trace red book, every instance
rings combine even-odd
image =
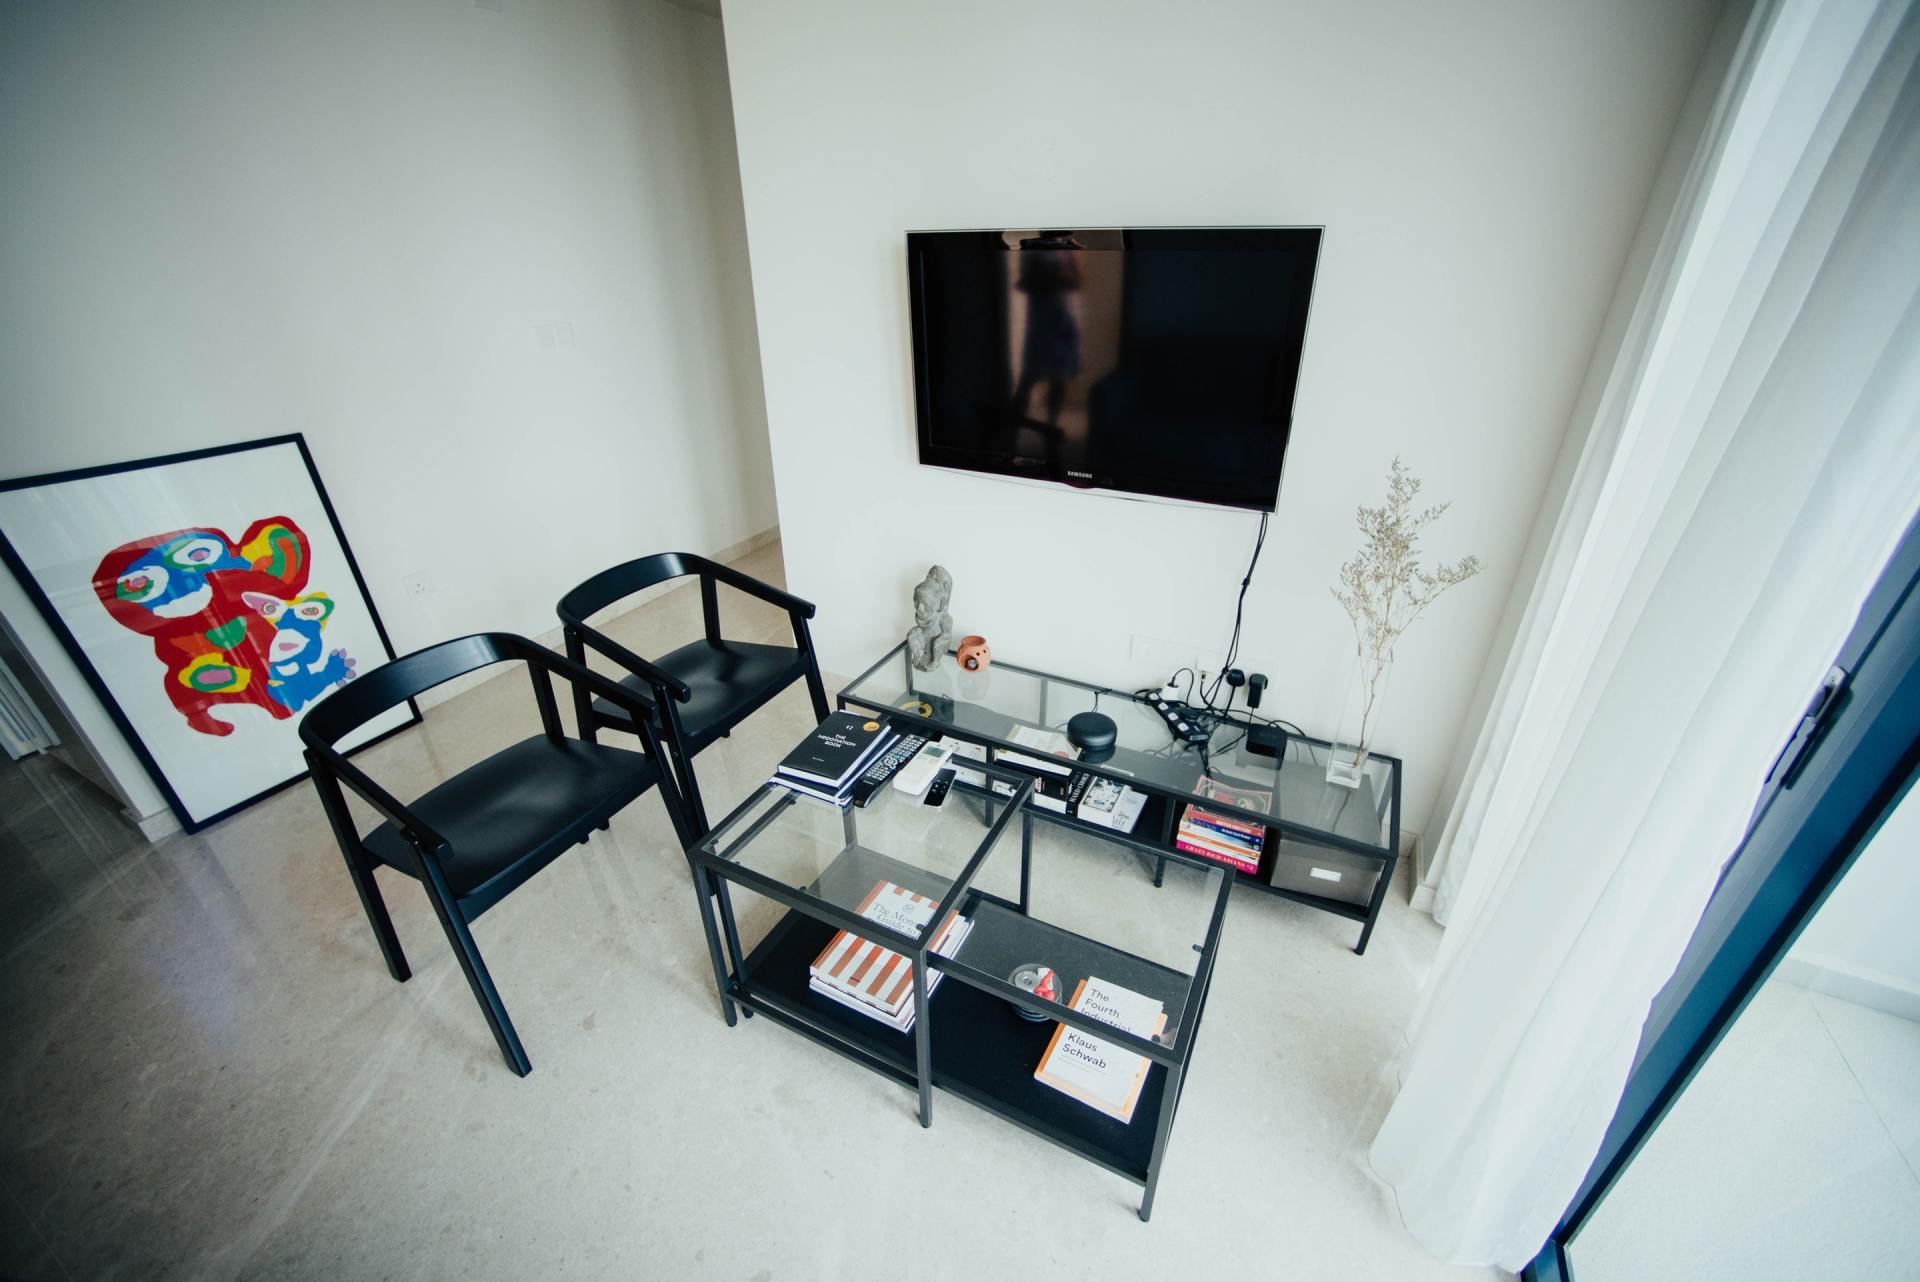
[[[1224,849],[1202,845],[1183,835],[1176,838],[1176,849],[1230,866],[1240,871],[1255,874],[1258,870],[1258,858],[1248,858],[1244,853],[1231,853]]]

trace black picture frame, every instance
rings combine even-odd
[[[201,831],[309,777],[304,767],[210,814],[194,815],[143,735],[130,718],[100,670],[73,633],[31,566],[26,562],[0,516],[0,557],[95,693],[186,833]],[[303,434],[294,433],[99,466],[0,480],[0,495],[197,462],[258,450],[295,448],[334,539],[381,648],[378,663],[391,662],[397,655]],[[354,746],[354,753],[383,741],[423,721],[417,702],[407,699],[405,720]],[[298,715],[279,722],[297,742]]]

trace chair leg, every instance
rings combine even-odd
[[[708,820],[689,756],[676,748],[670,750],[675,776],[691,822],[696,833],[705,834],[710,830]]]
[[[349,872],[392,977],[397,981],[404,982],[410,978],[411,972],[378,886],[372,868],[352,854],[343,852]]]
[[[428,897],[434,906],[476,999],[481,1007],[500,1050],[509,1067],[519,1076],[524,1077],[530,1072],[531,1065],[467,925],[456,906],[446,903],[428,887]]]
[[[713,895],[708,874],[696,864],[692,869],[694,886],[703,930],[709,951],[720,1004],[725,1023],[730,1027],[735,1026],[737,1021],[735,1007],[728,991],[727,967],[722,958],[720,942],[713,919]]]
[[[830,714],[830,710],[822,678],[815,658],[809,650],[806,663],[805,678],[816,717],[816,722],[824,722]]]

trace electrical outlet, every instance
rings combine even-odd
[[[429,594],[430,584],[428,573],[424,571],[420,571],[407,575],[403,580],[403,588],[404,594],[408,599],[420,598]]]
[[[1166,682],[1172,674],[1183,669],[1198,670],[1202,665],[1217,670],[1224,659],[1223,652],[1185,642],[1134,634],[1131,639],[1130,659],[1146,679],[1142,684]],[[1183,674],[1179,683],[1183,690],[1188,682]]]

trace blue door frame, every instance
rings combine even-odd
[[[1521,1275],[1526,1282],[1575,1282],[1566,1249],[1809,919],[1907,789],[1920,765],[1920,521],[1909,529],[1867,600],[1825,687],[1776,763],[1747,834],[1727,868],[1673,976],[1654,1001],[1622,1099],[1588,1174],[1552,1236]]]

